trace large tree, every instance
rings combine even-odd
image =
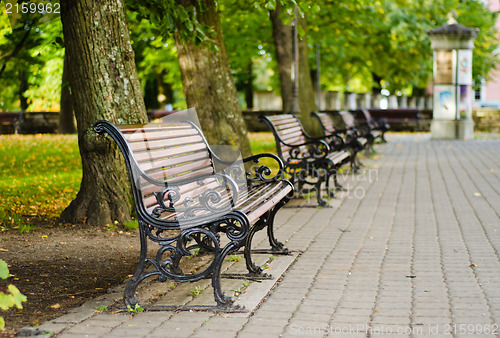
[[[109,138],[100,137],[93,131],[92,126],[97,120],[107,120],[117,124],[145,123],[147,121],[141,89],[136,73],[133,50],[130,42],[124,2],[120,0],[75,0],[61,2],[61,16],[70,72],[69,82],[73,97],[78,129],[78,137],[83,170],[83,176],[80,190],[76,198],[61,215],[62,220],[68,222],[85,222],[90,225],[100,225],[110,223],[114,221],[123,222],[130,219],[131,210],[130,190],[123,160],[117,148]]]
[[[213,144],[227,144],[237,146],[244,155],[248,155],[250,151],[249,142],[233,78],[230,70],[222,33],[219,13],[217,9],[215,0],[167,0],[163,1],[145,0],[128,0],[133,10],[138,12],[140,16],[148,18],[167,37],[174,35],[179,62],[185,98],[189,108],[196,108],[202,129],[209,142]]]

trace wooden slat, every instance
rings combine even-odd
[[[180,156],[165,158],[143,162],[142,161],[140,165],[141,169],[147,173],[150,171],[155,171],[160,170],[164,168],[188,163],[201,160],[208,158],[208,152],[198,152],[194,153]]]
[[[189,128],[185,127],[186,128],[169,128],[167,133],[165,129],[155,130],[151,130],[145,129],[141,130],[131,133],[125,134],[126,138],[129,143],[146,140],[169,139],[175,138],[180,136],[184,136],[199,135],[198,131],[190,127]]]
[[[196,144],[204,144],[203,139],[198,135],[191,136],[180,136],[175,138],[167,139],[163,138],[154,140],[144,140],[140,142],[133,142],[129,143],[130,147],[134,152],[137,151],[149,150],[164,149],[171,148],[179,146],[184,146]]]
[[[152,151],[134,152],[134,156],[139,163],[145,161],[159,160],[175,156],[179,156],[183,154],[191,154],[198,151],[205,150],[206,152],[207,148],[206,145],[202,143],[196,144],[176,147],[169,149],[160,149]]]

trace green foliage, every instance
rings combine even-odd
[[[204,289],[203,289],[199,286],[195,286],[195,288],[189,292],[191,293],[191,294],[195,296],[199,295],[203,293]]]
[[[0,228],[15,228],[21,231],[31,230],[32,220],[39,218],[56,219],[62,211],[77,194],[81,178],[81,164],[76,135],[0,135],[0,196]]]
[[[229,258],[228,256],[228,261],[231,262],[238,262],[242,260],[242,257],[238,255],[234,254],[232,254]]]
[[[138,13],[137,21],[142,21],[142,19],[146,19],[151,22],[155,28],[157,33],[166,37],[172,36],[174,34],[179,34],[183,40],[194,42],[196,44],[209,41],[209,30],[198,23],[196,16],[198,11],[203,11],[200,0],[195,0],[191,1],[192,5],[185,7],[181,5],[179,1],[171,0],[165,0],[161,1],[153,0],[128,0],[127,3],[131,11]]]
[[[324,87],[330,89],[365,92],[373,88],[385,88],[394,93],[409,91],[413,88],[425,88],[429,85],[432,75],[432,52],[427,32],[446,23],[448,13],[454,9],[458,14],[458,22],[467,26],[480,28],[480,32],[475,44],[473,74],[476,81],[488,76],[499,60],[493,53],[498,46],[498,40],[494,26],[497,14],[491,12],[479,1],[444,0],[440,1],[379,0],[375,1],[359,0],[336,2],[323,0],[315,2],[308,12],[308,31],[311,42],[321,46],[322,83]]]
[[[0,278],[3,279],[7,279],[9,277],[9,273],[8,266],[6,262],[2,260],[0,260]]]
[[[102,305],[100,306],[99,306],[95,308],[97,312],[102,312],[107,311],[107,306]]]
[[[13,307],[17,307],[18,309],[22,309],[22,302],[26,302],[27,299],[14,285],[10,284],[6,288],[0,287],[0,309],[5,311]],[[0,259],[0,279],[7,279],[9,276],[9,272],[8,267],[6,262]],[[0,317],[0,330],[4,330],[5,324],[3,317]]]
[[[144,307],[143,309],[139,304],[135,304],[135,306],[133,308],[129,305],[127,305],[127,310],[130,314],[135,315],[140,312],[144,311]]]
[[[51,20],[46,20],[42,17],[36,17],[32,18],[28,15],[23,14],[22,21],[18,19],[12,28],[8,18],[2,10],[0,18],[0,110],[19,110],[21,106],[20,96],[26,97],[28,105],[28,110],[50,110],[55,111],[59,109],[61,79],[62,73],[62,63],[64,52],[60,42],[62,34],[62,26],[58,16],[51,16]],[[20,93],[21,84],[20,77],[27,79],[27,88]]]
[[[148,109],[164,108],[159,104],[172,104],[174,109],[183,109],[187,108],[184,98],[182,83],[175,45],[173,37],[163,33],[150,21],[144,18],[136,12],[128,11],[128,18],[130,30],[131,42],[135,53],[138,76],[141,81],[142,86],[145,93],[145,101]],[[166,97],[162,102],[159,102],[158,95]]]
[[[132,221],[124,222],[123,226],[127,229],[134,230],[138,228],[139,227],[138,222],[137,220],[130,220]]]

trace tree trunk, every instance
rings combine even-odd
[[[316,121],[311,118],[310,113],[317,110],[316,97],[312,80],[308,54],[307,34],[299,38],[299,104],[301,112],[300,119],[306,131],[315,136],[319,136],[320,132],[319,133],[320,126]],[[305,19],[299,19],[299,25],[306,31],[306,26]]]
[[[281,18],[282,13],[281,6],[277,1],[276,9],[269,12],[272,25],[274,42],[279,75],[282,101],[282,108],[284,113],[290,113],[292,106],[292,94],[293,84],[291,79],[292,57],[292,29],[290,25],[285,25]]]
[[[281,88],[281,93],[283,105],[283,112],[287,113],[291,112],[292,106],[292,94],[293,84],[291,76],[292,56],[292,29],[290,25],[284,25],[281,16],[281,7],[278,2],[275,10],[270,12],[273,30],[273,34]],[[306,131],[315,134],[318,127],[310,117],[310,113],[317,110],[314,89],[311,77],[308,55],[308,47],[305,35],[298,40],[299,48],[299,105],[301,113],[298,115]],[[306,25],[304,19],[299,19],[299,25],[305,30]]]
[[[63,211],[61,218],[63,222],[85,222],[90,225],[104,225],[114,221],[123,222],[130,219],[132,209],[130,189],[123,159],[116,145],[107,137],[98,136],[91,127],[97,120],[107,120],[117,124],[145,123],[147,119],[140,84],[137,77],[134,59],[134,53],[131,47],[123,0],[74,0],[61,2],[61,16],[66,47],[70,60],[70,80],[77,123],[79,144],[83,170],[83,176],[79,193],[74,201]]]
[[[59,127],[58,132],[61,134],[73,134],[77,132],[75,120],[73,101],[70,87],[69,82],[70,78],[69,73],[69,58],[68,53],[65,53],[62,78],[61,91],[60,109],[59,120]]]
[[[216,46],[196,45],[191,41],[183,41],[176,33],[175,38],[185,96],[188,107],[195,107],[197,111],[203,132],[211,144],[221,144],[237,146],[244,156],[248,156],[251,152],[246,127],[239,102],[235,85],[229,66],[228,58],[223,38],[219,13],[216,9],[215,0],[179,0],[184,7],[196,6],[197,10],[197,19],[201,25],[205,25],[213,29],[213,42]],[[201,11],[199,5],[204,9]]]
[[[28,86],[28,77],[25,71],[23,70],[19,70],[18,77],[19,75],[19,97],[21,110],[24,112],[28,109],[28,100],[25,95],[25,92],[29,89]]]

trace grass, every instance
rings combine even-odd
[[[249,135],[250,143],[253,154],[266,153],[270,153],[277,154],[276,146],[273,134],[270,132],[260,132],[256,133],[252,131]]]
[[[14,228],[21,232],[30,230],[35,222],[41,219],[54,221],[76,195],[79,189],[81,178],[81,164],[76,135],[0,135],[0,197],[0,229]]]
[[[76,135],[46,135],[0,135],[0,230],[15,229],[20,232],[26,232],[35,229],[37,225],[54,225],[60,214],[76,196],[79,190],[82,175],[81,170],[81,163]],[[249,137],[253,153],[277,153],[272,133],[250,133]],[[274,161],[263,160],[261,164],[276,168]],[[137,220],[126,224],[126,228],[133,229],[137,227]]]

